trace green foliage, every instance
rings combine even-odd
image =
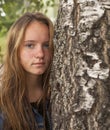
[[[3,59],[5,52],[6,48],[5,50],[6,46],[6,36],[0,36],[0,64],[3,63]]]
[[[0,36],[0,52],[4,54],[5,52],[6,40],[6,36]]]
[[[53,7],[55,4],[55,0],[45,0],[45,3],[44,0],[15,0],[17,1],[13,0],[0,0],[0,29],[2,34],[6,33],[9,28],[16,19],[24,13],[27,12],[34,12],[38,11],[42,12],[46,14],[48,11],[48,7]],[[5,16],[2,15],[5,14]]]

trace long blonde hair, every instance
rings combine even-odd
[[[5,121],[4,125],[6,129],[7,130],[35,130],[35,121],[31,108],[31,106],[28,100],[27,93],[26,83],[26,79],[25,72],[20,64],[19,55],[19,48],[24,36],[25,31],[28,25],[32,22],[37,20],[37,21],[47,25],[49,29],[50,35],[50,42],[49,44],[52,56],[53,58],[53,41],[52,43],[53,35],[53,25],[51,21],[51,20],[41,13],[37,12],[38,13],[28,13],[30,12],[26,13],[17,20],[12,26],[9,31],[7,43],[6,57],[5,57],[3,70],[2,81],[1,83],[2,85],[0,96],[0,105],[2,112],[3,110]],[[50,74],[51,62],[50,65],[48,69],[43,75],[43,86],[44,96],[43,98],[44,104],[49,90],[49,76]]]

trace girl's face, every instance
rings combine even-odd
[[[20,62],[23,68],[29,73],[36,75],[42,75],[47,69],[50,63],[51,57],[49,46],[49,31],[48,26],[47,26],[44,24],[40,22],[36,21],[35,21],[31,23],[27,28],[24,35],[24,38],[23,42],[20,47]]]

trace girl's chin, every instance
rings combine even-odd
[[[40,71],[36,72],[32,72],[31,74],[37,75],[41,75],[46,71]]]
[[[35,72],[30,71],[32,72],[27,71],[27,73],[32,75],[36,75],[36,76],[44,74],[45,71],[39,71],[37,72],[33,71]]]

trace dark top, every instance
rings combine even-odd
[[[33,104],[31,104],[32,106],[32,110],[34,114],[36,122],[37,122],[38,126],[38,128],[44,128],[44,123],[42,114],[35,108]],[[52,127],[50,118],[49,113],[46,108],[46,130],[52,130]],[[0,130],[3,130],[3,126],[4,118],[2,113],[0,113]]]

